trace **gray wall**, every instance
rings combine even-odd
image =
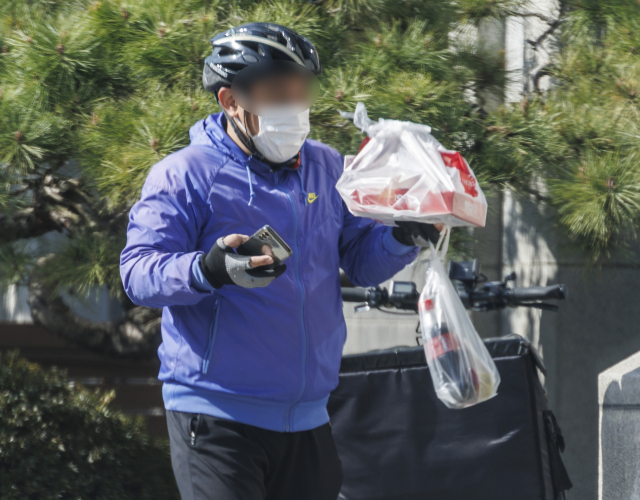
[[[635,500],[640,498],[640,464],[638,460],[640,453],[640,352],[639,352],[600,374],[599,379],[600,452],[599,469],[599,500]]]
[[[509,311],[502,315],[501,332],[506,333],[510,331],[524,335],[537,344],[548,370],[545,384],[551,406],[565,435],[567,447],[564,458],[575,487],[566,495],[568,500],[595,500],[597,496],[598,437],[598,373],[640,349],[640,336],[636,330],[640,320],[640,309],[637,305],[638,293],[640,253],[617,259],[598,270],[588,268],[587,264],[570,242],[563,238],[555,228],[553,215],[531,200],[520,200],[514,203],[505,203],[503,251],[504,259],[504,272],[514,268],[524,280],[522,284],[566,283],[569,290],[569,299],[562,303],[559,313],[520,310]]]

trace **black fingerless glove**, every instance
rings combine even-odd
[[[392,232],[393,237],[399,242],[408,246],[429,246],[429,242],[436,244],[439,238],[440,233],[436,227],[431,224],[408,221],[396,221],[397,227],[393,227]]]
[[[254,268],[250,267],[250,256],[242,256],[235,253],[233,248],[224,243],[221,236],[215,243],[208,254],[204,255],[200,258],[200,267],[206,279],[214,288],[218,289],[225,285],[236,285],[248,288],[265,287],[286,271],[286,264],[280,264],[276,266],[262,266]]]

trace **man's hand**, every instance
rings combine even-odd
[[[274,263],[273,257],[269,255],[253,256],[244,256],[238,255],[232,250],[250,238],[246,235],[232,234],[223,238],[219,238],[208,253],[200,259],[200,266],[205,277],[214,288],[220,288],[224,285],[238,285],[246,288],[265,287],[286,271],[286,264],[281,264],[271,269],[260,269]],[[270,254],[272,250],[266,246],[265,250]]]
[[[435,225],[410,221],[411,222],[397,221],[397,227],[393,227],[392,234],[395,239],[401,243],[408,246],[429,246],[429,241],[435,245],[438,240],[440,231],[444,228],[444,224],[435,224]]]

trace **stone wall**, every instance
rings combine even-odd
[[[599,500],[633,500],[640,499],[640,427],[640,353],[639,352],[601,373],[598,380],[599,414],[600,418],[599,435]]]

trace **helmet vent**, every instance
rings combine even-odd
[[[237,53],[237,50],[227,47],[220,47],[219,49],[218,56],[222,56],[233,55]]]

